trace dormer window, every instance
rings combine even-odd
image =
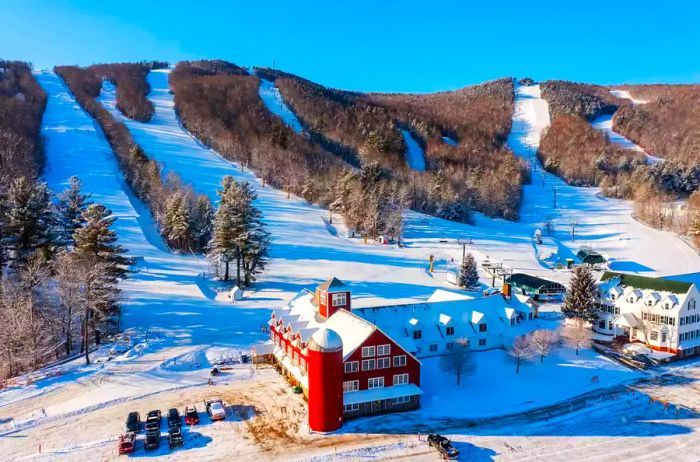
[[[479,332],[486,332],[487,330],[487,324],[485,323],[480,323],[479,326]]]
[[[664,308],[665,306],[666,311],[667,310],[671,309],[671,306],[669,302],[666,302]]]
[[[414,330],[413,333],[413,339],[420,339],[422,338],[422,334],[421,330]]]
[[[616,295],[615,293],[611,293],[610,295],[610,299],[614,301],[615,299],[616,301]]]
[[[451,336],[455,334],[454,326],[447,326],[446,329],[446,335]]]

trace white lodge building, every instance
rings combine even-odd
[[[597,305],[598,311],[598,318],[593,327],[596,332],[617,337],[625,337],[631,342],[642,342],[653,350],[671,353],[680,358],[700,354],[700,310],[697,305],[700,294],[695,284],[658,278],[653,278],[621,273],[605,272],[600,279]]]

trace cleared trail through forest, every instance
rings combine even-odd
[[[37,78],[49,97],[43,121],[43,133],[46,139],[46,163],[44,178],[53,191],[59,192],[67,186],[69,177],[75,175],[83,182],[83,191],[92,194],[92,201],[108,206],[117,218],[114,227],[119,236],[120,242],[136,260],[135,272],[120,285],[125,296],[122,328],[129,329],[160,331],[168,340],[162,345],[219,342],[246,345],[260,338],[259,325],[267,319],[267,312],[233,307],[227,304],[208,299],[201,289],[202,275],[208,269],[204,258],[171,253],[158,233],[158,229],[145,205],[134,196],[125,182],[109,145],[97,123],[79,106],[61,79],[53,73],[40,73]]]

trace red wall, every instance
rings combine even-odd
[[[340,309],[347,309],[349,312],[351,309],[351,291],[339,291],[331,293],[326,292],[324,297],[322,292],[317,289],[316,294],[316,298],[318,303],[319,311],[318,309],[320,315],[326,318],[330,317],[333,314]],[[346,293],[346,303],[342,305],[332,305],[332,297],[333,293]]]
[[[358,361],[360,369],[358,372],[350,373],[344,373],[343,381],[359,380],[359,389],[364,390],[368,388],[368,379],[383,376],[385,387],[393,386],[393,376],[404,373],[409,373],[409,383],[415,384],[420,387],[420,363],[397,344],[378,330],[375,330],[365,342],[352,353],[345,361]],[[390,344],[391,367],[386,369],[376,369],[369,371],[362,371],[362,346],[375,346],[385,344]],[[406,366],[393,368],[393,357],[398,355],[406,355]],[[385,357],[374,355],[374,359]]]

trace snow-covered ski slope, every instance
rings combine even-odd
[[[644,153],[647,159],[647,163],[654,163],[662,161],[664,160],[648,153],[641,147],[622,135],[613,130],[613,114],[605,114],[593,120],[591,123],[593,127],[605,133],[610,141],[623,147],[624,148]],[[647,103],[649,101],[634,99],[628,91],[613,90],[609,92],[614,96],[621,98],[629,99],[634,105]]]
[[[280,118],[280,119],[297,133],[302,133],[304,128],[292,110],[285,103],[279,90],[276,86],[274,82],[264,79],[258,76],[260,81],[259,93],[260,97],[268,110]]]
[[[533,167],[531,184],[525,186],[521,211],[521,223],[530,236],[548,220],[552,222],[556,231],[553,244],[560,249],[560,257],[566,257],[576,253],[581,246],[587,245],[614,259],[610,267],[615,270],[638,272],[649,275],[669,275],[696,271],[700,266],[700,256],[675,234],[652,229],[636,221],[632,216],[632,202],[602,197],[598,188],[581,188],[568,185],[560,178],[543,170],[541,165],[535,157],[542,132],[550,123],[547,102],[541,98],[539,85],[523,86],[517,85],[512,131],[507,142],[515,154],[529,160]],[[571,222],[576,222],[574,243],[567,231]]]
[[[402,134],[407,147],[406,156],[406,162],[411,169],[418,171],[425,171],[426,167],[424,151],[420,145],[409,131],[405,129],[401,129]]]
[[[155,114],[149,123],[143,123],[130,120],[122,116],[116,108],[114,86],[108,83],[104,83],[101,101],[114,115],[123,119],[137,142],[149,156],[162,163],[166,171],[173,171],[198,192],[206,194],[215,202],[218,198],[216,192],[224,176],[229,175],[240,181],[249,181],[260,195],[257,201],[273,238],[271,253],[272,261],[256,287],[257,295],[269,309],[278,306],[298,291],[335,275],[352,283],[354,294],[360,297],[390,300],[429,296],[440,283],[426,274],[428,254],[409,252],[390,246],[365,245],[341,237],[344,231],[327,222],[327,212],[304,201],[262,184],[250,171],[225,159],[213,150],[204,146],[183,129],[175,112],[173,98],[168,86],[169,69],[149,73],[148,80],[152,90],[148,97],[155,105]]]
[[[125,307],[122,327],[127,328],[155,329],[168,336],[175,343],[213,343],[222,342],[234,345],[248,345],[262,337],[258,326],[267,319],[267,311],[234,306],[215,300],[216,290],[201,275],[208,269],[205,260],[191,256],[173,254],[163,242],[146,206],[135,198],[124,181],[110,147],[101,130],[90,116],[81,109],[61,79],[53,73],[41,73],[36,76],[48,95],[48,103],[43,120],[43,131],[46,141],[46,163],[44,178],[54,192],[58,192],[65,188],[71,175],[78,176],[83,183],[83,190],[92,194],[92,200],[109,207],[117,218],[115,225],[121,243],[136,260],[136,272],[121,285],[125,296]],[[202,326],[217,326],[208,330]]]

